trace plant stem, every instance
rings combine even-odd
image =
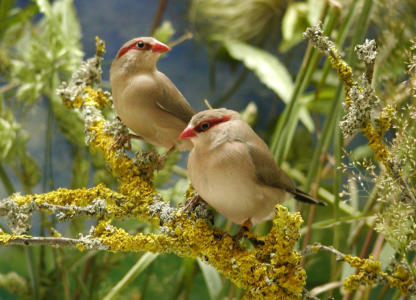
[[[16,192],[16,191],[12,183],[5,170],[3,166],[0,161],[0,177],[4,187],[5,187],[6,191],[9,196]]]
[[[165,9],[167,2],[167,0],[160,0],[158,8],[154,19],[152,27],[150,33],[152,35],[159,25],[162,19]]]
[[[117,295],[133,280],[143,271],[154,261],[158,255],[150,252],[145,252],[140,258],[137,262],[125,275],[110,291],[103,299],[103,300],[107,300],[116,299]]]
[[[234,93],[245,79],[249,73],[249,71],[245,66],[244,69],[240,74],[235,81],[227,90],[213,105],[213,107],[219,107],[225,103]]]
[[[26,258],[28,270],[29,275],[32,288],[32,299],[35,300],[39,299],[39,277],[36,271],[35,265],[34,264],[34,260],[33,249],[31,248],[25,247],[24,251],[25,251]]]
[[[48,112],[46,129],[45,140],[45,148],[43,168],[43,173],[44,175],[42,185],[42,189],[44,193],[47,189],[52,190],[54,189],[53,178],[52,155],[52,145],[53,129],[54,113],[53,115],[52,105],[51,101],[48,101]]]
[[[289,136],[289,132],[293,132],[293,128],[297,125],[298,117],[295,112],[298,110],[300,96],[302,95],[310,81],[313,73],[315,70],[321,54],[308,43],[308,45],[304,59],[298,76],[296,79],[294,90],[289,102],[282,115],[277,122],[271,141],[271,150],[278,165],[280,165],[286,158],[289,149],[290,149],[293,138],[293,136]],[[328,19],[324,27],[324,30],[327,34],[331,32],[339,11],[337,7],[331,7]]]

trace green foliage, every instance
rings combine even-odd
[[[280,62],[278,58],[263,50],[249,45],[245,43],[234,40],[227,39],[221,41],[231,56],[235,59],[240,60],[244,63],[246,67],[254,72],[262,83],[271,89],[287,104],[289,100],[294,88],[291,77],[285,66]],[[302,106],[298,112],[300,119],[303,123],[310,131],[314,131],[314,124],[307,110]]]
[[[227,1],[219,0],[192,0],[190,7],[190,16],[191,20],[197,27],[198,33],[205,39],[209,41],[220,39],[234,39],[242,41],[260,41],[269,34],[273,34],[279,21],[285,1],[279,0],[261,0],[263,1],[251,0],[244,1],[236,0],[231,0]]]
[[[26,31],[23,35],[15,44],[17,51],[17,55],[12,61],[11,74],[12,82],[17,82],[19,85],[16,97],[28,104],[38,101],[41,94],[45,94],[49,97],[55,94],[55,90],[60,82],[63,78],[61,73],[67,76],[71,74],[79,64],[83,53],[79,49],[80,29],[72,5],[72,1],[57,1],[51,6],[47,0],[38,0],[39,10],[44,13],[44,17],[40,20],[34,31]]]
[[[173,27],[171,22],[167,21],[164,21],[155,31],[153,34],[154,37],[158,40],[164,43],[168,43],[172,37],[174,35],[175,31]]]
[[[320,20],[320,16],[325,5],[325,1],[315,0],[309,0],[306,2],[291,2],[288,6],[282,20],[282,26],[281,24],[282,34],[282,41],[279,46],[279,50],[282,52],[286,52],[298,44],[303,40],[302,34],[306,29],[309,26],[316,24]]]
[[[210,297],[211,300],[219,299],[218,298],[220,293],[223,289],[223,285],[219,274],[216,270],[216,269],[209,265],[203,262],[199,259],[197,259],[198,264],[201,269],[202,272],[207,286]]]

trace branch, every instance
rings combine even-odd
[[[339,261],[345,261],[352,267],[357,268],[357,274],[352,274],[344,280],[344,288],[348,290],[356,290],[361,285],[371,285],[378,283],[398,288],[402,294],[416,294],[416,282],[412,277],[410,271],[398,265],[393,268],[392,272],[389,273],[381,271],[380,261],[375,261],[371,254],[368,259],[356,257],[341,252],[331,246],[326,246],[316,242],[316,244],[307,246],[301,253],[303,256],[307,256],[318,251],[325,251],[335,255],[338,262]]]
[[[40,245],[54,246],[67,247],[74,247],[80,244],[84,244],[83,240],[70,238],[60,237],[44,237],[20,236],[16,236],[5,234],[0,234],[1,240],[0,238],[0,243],[4,245],[23,245],[27,246]],[[3,239],[7,239],[7,242],[3,242]]]

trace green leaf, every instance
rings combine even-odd
[[[271,89],[287,104],[289,101],[294,89],[292,79],[286,68],[277,57],[261,49],[239,41],[226,39],[226,40],[221,41],[231,56],[235,59],[242,61],[248,69],[252,70],[257,76],[261,82]],[[313,124],[312,119],[304,106],[301,106],[299,110],[299,117],[303,124],[311,131],[313,131]]]
[[[52,8],[48,0],[36,0],[37,4],[39,7],[40,12],[41,12],[48,18],[52,18],[54,17],[52,12]]]
[[[390,244],[391,243],[384,243],[384,245],[381,250],[379,259],[381,264],[381,269],[384,271],[390,264],[393,259],[394,261],[394,255],[396,251],[394,249]]]
[[[83,151],[79,148],[77,148],[75,154],[73,164],[72,173],[73,171],[72,177],[71,188],[79,188],[88,186],[89,172],[90,164],[88,160],[86,158],[86,151]]]
[[[14,124],[3,118],[0,118],[0,161],[5,159],[8,158],[10,159],[9,155],[12,148],[16,141],[16,136],[17,124]]]
[[[20,164],[21,171],[18,173],[20,180],[22,183],[26,192],[31,190],[33,186],[35,186],[40,180],[42,174],[34,158],[27,152],[25,148],[22,149],[23,146],[20,146],[18,153]]]
[[[288,7],[284,16],[282,20],[282,32],[283,40],[279,47],[280,52],[285,52],[303,40],[302,35],[307,26],[307,18],[308,8],[306,3],[292,2]]]
[[[16,0],[1,0],[0,3],[0,19],[1,21],[5,20],[7,16],[8,16],[14,5],[15,1]]]
[[[325,1],[319,0],[308,0],[307,7],[307,15],[308,21],[310,25],[314,25],[318,23],[319,22],[323,7],[324,7],[325,3]]]
[[[140,258],[137,262],[125,275],[110,291],[103,299],[104,300],[118,299],[117,295],[128,286],[128,284],[132,281],[141,273],[156,259],[158,255],[150,252],[145,252]]]
[[[79,112],[72,110],[68,110],[64,105],[61,99],[56,95],[50,95],[49,99],[51,104],[52,110],[56,118],[60,131],[65,137],[69,141],[74,145],[80,148],[86,148],[85,141],[84,124],[80,116]]]
[[[160,195],[162,196],[165,201],[176,203],[183,203],[185,194],[187,189],[189,188],[189,184],[190,184],[188,179],[181,178],[176,181],[176,182],[173,186],[167,189],[163,189],[159,190]],[[171,171],[168,176],[171,177]]]
[[[223,285],[219,274],[215,268],[205,263],[198,258],[197,257],[197,261],[201,270],[207,286],[210,297],[211,300],[213,300],[217,299],[221,291],[222,291]]]
[[[172,36],[174,35],[175,31],[170,21],[164,21],[155,31],[153,35],[156,39],[164,43],[168,43]]]
[[[363,145],[362,145],[355,147],[352,151],[351,156],[351,160],[354,161],[360,161],[364,159],[372,157],[373,153],[373,152],[369,145],[367,144]]]
[[[231,40],[227,39],[222,41],[224,46],[232,57],[243,62],[247,68],[251,70],[255,73],[262,83],[271,89],[286,103],[288,102],[293,91],[293,84],[291,76],[284,65],[279,60],[279,59],[268,52],[245,43],[235,40]]]

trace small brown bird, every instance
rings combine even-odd
[[[213,109],[200,112],[193,116],[189,124],[179,137],[180,140],[188,139],[192,141],[194,146],[190,153],[188,161],[188,173],[193,186],[199,195],[210,205],[234,223],[249,226],[272,218],[275,204],[283,202],[290,193],[298,200],[314,204],[324,204],[315,200],[307,194],[297,189],[290,178],[279,168],[275,162],[272,154],[264,142],[240,116],[237,112],[225,109]]]
[[[166,75],[158,71],[156,67],[160,54],[171,49],[152,37],[137,37],[125,43],[118,52],[111,65],[110,76],[114,106],[117,115],[123,123],[141,138],[154,145],[168,148],[171,152],[175,147],[180,151],[192,149],[192,143],[188,141],[178,141],[178,136],[185,127],[195,113],[184,97]],[[131,135],[125,138],[131,139]]]

